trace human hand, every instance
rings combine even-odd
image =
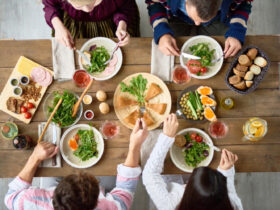
[[[173,112],[172,114],[171,114],[165,119],[163,127],[163,132],[165,135],[170,137],[173,138],[175,137],[179,124],[176,116]]]
[[[134,149],[138,149],[140,150],[142,144],[145,140],[147,138],[148,134],[147,126],[144,121],[142,117],[141,119],[137,119],[136,123],[130,136],[130,143],[129,148],[133,150]],[[141,127],[141,123],[142,125],[142,130]]]
[[[71,50],[74,46],[74,42],[71,34],[67,28],[64,25],[58,17],[56,17],[52,19],[52,23],[55,30],[55,39],[65,46],[70,48]]]
[[[41,141],[43,142],[38,143],[35,148],[32,154],[32,157],[36,159],[34,160],[42,161],[51,158],[55,155],[56,155],[59,150],[59,147],[49,142]]]
[[[235,38],[231,37],[228,37],[225,42],[225,47],[224,52],[225,58],[231,57],[237,54],[237,53],[242,47],[242,46],[239,40]]]
[[[229,151],[225,149],[222,150],[221,158],[219,166],[219,168],[223,170],[227,170],[234,166],[234,163],[238,160],[238,156]]]
[[[117,28],[116,33],[116,35],[119,40],[120,41],[119,46],[124,46],[128,44],[130,39],[130,35],[127,31],[127,25],[125,21],[120,21]]]
[[[175,38],[173,37],[169,34],[162,35],[159,41],[159,47],[160,51],[166,55],[171,56],[169,55],[176,56],[180,56],[180,51],[178,47],[177,46]]]

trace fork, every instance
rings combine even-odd
[[[224,52],[220,57],[211,61],[211,63],[216,63],[220,61],[224,56]]]

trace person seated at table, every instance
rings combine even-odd
[[[131,36],[136,37],[140,37],[140,20],[138,8],[135,0],[43,0],[46,23],[54,30],[52,34],[57,40],[70,48],[74,48],[74,38],[110,37],[111,39],[114,35],[121,41],[120,46],[127,45]]]
[[[173,182],[166,183],[161,174],[163,170],[164,162],[167,153],[174,142],[174,138],[176,134],[178,126],[177,116],[173,114],[164,121],[163,129],[163,133],[161,133],[151,154],[144,168],[142,176],[144,185],[153,202],[159,210],[213,210],[241,210],[243,209],[241,201],[236,192],[234,185],[234,173],[235,175],[234,163],[237,161],[238,157],[225,149],[222,151],[220,163],[218,169],[214,170],[208,167],[201,167],[195,168],[188,181],[185,185],[180,184]]]
[[[154,37],[155,43],[159,45],[159,49],[165,54],[168,55],[179,56],[179,49],[173,36],[184,36],[200,34],[209,36],[216,35],[224,35],[226,39],[225,42],[225,46],[224,50],[225,58],[236,55],[235,54],[240,50],[245,38],[248,18],[251,11],[251,2],[254,0],[171,0],[173,1],[165,0],[144,0],[147,4],[150,20],[154,33]],[[194,30],[194,34],[190,33]]]
[[[102,210],[103,209],[130,209],[133,199],[133,195],[135,191],[138,180],[141,173],[141,169],[139,165],[140,149],[142,144],[148,135],[147,127],[143,120],[138,120],[131,134],[127,158],[124,163],[117,166],[117,172],[116,187],[110,193],[104,194],[99,188],[99,184],[96,178],[92,175],[88,173],[73,174],[69,175],[62,179],[58,185],[50,188],[42,189],[31,186],[32,180],[39,164],[44,160],[52,157],[59,151],[58,147],[48,142],[42,142],[38,144],[22,170],[18,175],[9,185],[9,189],[5,197],[5,204],[9,209],[20,210],[24,209],[29,210],[37,209],[78,210],[91,210],[95,208]],[[142,123],[143,128],[140,128],[140,123]]]

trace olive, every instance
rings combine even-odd
[[[203,153],[204,156],[207,157],[208,157],[209,153],[208,150],[204,150]]]

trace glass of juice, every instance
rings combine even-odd
[[[90,77],[88,73],[84,70],[79,70],[75,71],[75,72],[73,76],[73,80],[77,87],[82,88],[86,87],[90,81],[91,78]]]
[[[102,125],[100,129],[100,130],[102,134],[105,139],[110,139],[118,135],[119,131],[119,127],[116,123],[109,121],[105,121]]]
[[[211,136],[211,137],[216,138],[216,139],[223,138],[227,135],[228,131],[228,127],[226,123],[222,121],[214,121],[216,122],[212,122],[209,124],[208,131]]]
[[[190,82],[191,78],[191,76],[188,70],[184,67],[180,65],[176,65],[173,70],[172,73],[172,79],[174,83],[179,84],[185,84],[189,82]]]
[[[262,139],[266,134],[268,129],[267,126],[267,122],[264,120],[260,118],[254,117],[256,118],[251,118],[245,122],[245,123],[243,126],[243,131],[244,135],[243,140],[256,141],[258,141]]]

